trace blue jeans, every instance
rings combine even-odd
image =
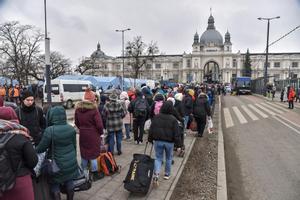
[[[74,187],[74,185],[73,180],[67,180],[69,181],[65,181],[63,184],[66,188],[67,191],[72,191]],[[51,192],[54,193],[60,192],[60,184],[58,183],[53,183],[55,184],[51,184]]]
[[[173,156],[173,153],[174,143],[162,141],[157,140],[154,142],[155,156],[156,156],[155,160],[154,173],[155,175],[159,175],[160,172],[163,159],[164,152],[165,150],[166,160],[165,171],[165,175],[170,175],[171,173],[171,168]]]
[[[190,127],[187,127],[187,126],[189,119],[189,115],[185,115],[187,116],[184,116],[184,129],[188,129]]]
[[[126,139],[130,139],[130,127],[131,129],[130,124],[124,124],[126,133]]]
[[[117,150],[119,152],[121,152],[121,148],[122,136],[122,130],[118,130],[120,131],[110,131],[108,134],[108,140],[107,138],[109,146],[108,147],[108,151],[114,153],[114,149],[115,141],[114,136],[116,136]]]
[[[98,169],[97,159],[89,160],[87,160],[83,158],[81,158],[81,164],[83,169],[87,169],[88,163],[89,161],[90,163],[91,172],[95,172],[99,170]]]

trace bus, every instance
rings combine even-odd
[[[251,77],[236,77],[234,80],[233,84],[234,88],[235,92],[236,90],[237,95],[244,94],[251,94]]]

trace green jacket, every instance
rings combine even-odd
[[[76,132],[74,128],[67,123],[66,118],[66,112],[62,106],[57,106],[50,109],[47,114],[47,119],[48,127],[46,128],[40,143],[36,148],[36,151],[39,153],[45,152],[49,148],[49,157],[51,158],[52,154],[51,145],[51,141],[54,140],[54,149],[53,151],[54,155],[54,159],[61,171],[52,177],[54,183],[64,183],[64,182],[78,177],[78,165],[76,157],[77,156],[76,151]]]

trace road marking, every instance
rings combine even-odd
[[[226,129],[227,128],[234,126],[233,121],[231,115],[229,111],[229,108],[225,108],[223,109],[224,115]]]
[[[274,103],[266,102],[266,103],[275,107],[279,109],[281,109],[281,110],[286,112],[287,110],[287,108],[285,108]]]
[[[288,124],[283,121],[277,117],[275,116],[272,117],[275,119],[289,128],[293,130],[297,133],[300,134],[300,131],[299,131],[293,127],[292,127]]]
[[[289,108],[287,107],[289,106],[283,103],[275,102],[275,104],[285,108]]]
[[[265,114],[252,105],[250,104],[248,104],[248,108],[249,107],[253,110],[264,118],[268,118],[268,115]]]
[[[240,111],[236,106],[233,106],[232,108],[236,115],[241,124],[243,124],[247,123],[247,121]]]
[[[261,105],[262,105],[280,114],[283,114],[284,112],[273,107],[272,106],[265,103],[261,103]]]
[[[295,122],[289,120],[279,115],[276,116],[279,117],[284,120],[287,121],[293,125],[299,128],[300,128],[300,125],[295,123]]]
[[[252,111],[251,111],[244,105],[241,106],[242,108],[248,115],[252,120],[259,120],[259,118],[255,115],[254,115]]]
[[[261,105],[257,103],[255,105],[258,107],[271,115],[276,115],[276,113],[275,113],[267,108],[266,108]]]

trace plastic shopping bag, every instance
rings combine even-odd
[[[208,123],[207,130],[208,128],[208,133],[211,134],[213,133],[213,124],[212,119],[210,116],[208,119]]]

